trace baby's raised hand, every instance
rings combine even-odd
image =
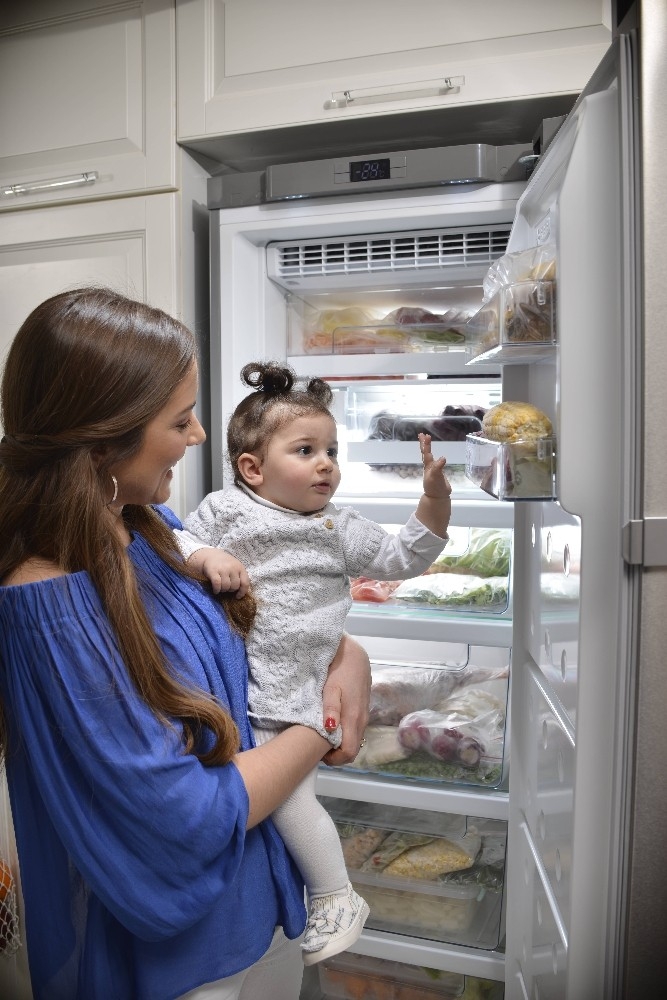
[[[221,549],[210,547],[203,547],[192,553],[188,560],[188,564],[199,570],[208,580],[214,593],[233,592],[237,598],[241,598],[250,590],[250,581],[244,565],[229,553]]]
[[[431,449],[431,435],[423,433],[418,434],[423,464],[423,492],[426,497],[434,499],[446,499],[451,495],[452,489],[444,473],[446,462],[445,457],[436,459],[433,455]]]

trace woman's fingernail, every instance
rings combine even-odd
[[[328,731],[332,731],[336,729],[337,725],[336,720],[332,717],[328,717],[325,721],[325,729]]]

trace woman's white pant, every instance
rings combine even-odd
[[[300,992],[304,966],[300,946],[300,937],[293,941],[287,939],[281,928],[277,928],[269,949],[260,960],[248,969],[237,974],[199,987],[181,996],[177,1000],[269,1000],[298,1000]]]

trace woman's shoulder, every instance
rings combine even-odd
[[[68,575],[58,564],[47,559],[36,557],[30,557],[18,566],[2,580],[2,586],[20,586],[44,581]]]

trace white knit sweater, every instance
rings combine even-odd
[[[319,512],[306,515],[278,507],[236,486],[208,495],[184,523],[186,531],[177,532],[180,549],[186,558],[202,546],[220,547],[237,557],[247,568],[259,609],[246,644],[249,664],[249,713],[254,726],[272,729],[295,723],[310,725],[338,747],[341,737],[340,728],[334,735],[324,732],[322,714],[322,689],[341,638],[350,604],[349,578],[362,575],[375,579],[404,579],[419,575],[437,558],[447,541],[431,533],[413,514],[396,537],[349,507],[336,508],[331,502]]]

